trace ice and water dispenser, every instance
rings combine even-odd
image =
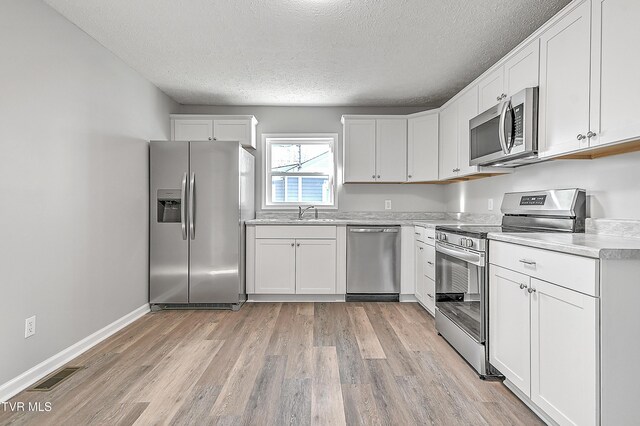
[[[182,220],[181,214],[182,210],[181,201],[181,190],[177,189],[159,189],[157,192],[157,222],[162,223],[180,223]]]

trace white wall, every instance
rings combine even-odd
[[[148,139],[169,139],[169,114],[178,107],[175,103],[95,41],[42,2],[35,0],[3,0],[0,16],[0,166],[0,308],[0,385],[142,305],[148,301]],[[24,320],[37,314],[37,335],[24,339]]]
[[[261,133],[339,133],[339,167],[342,163],[342,126],[340,119],[343,114],[405,114],[420,111],[425,108],[332,107],[287,107],[249,106],[243,107],[182,105],[179,112],[199,114],[254,114],[258,120],[258,140],[261,144]],[[384,200],[388,199],[392,200],[392,211],[417,211],[440,212],[445,209],[444,190],[442,185],[413,184],[409,185],[395,184],[347,184],[338,188],[339,211],[375,211],[384,210]],[[259,210],[262,204],[262,150],[260,146],[256,152],[256,205]]]
[[[559,160],[525,166],[516,169],[513,174],[448,185],[446,192],[448,211],[460,211],[478,213],[487,213],[487,198],[494,198],[494,212],[499,212],[503,194],[510,191],[521,191],[551,188],[563,188],[578,187],[586,190],[588,199],[587,213],[591,218],[640,219],[640,152],[636,152],[591,160]]]

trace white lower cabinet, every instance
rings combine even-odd
[[[295,282],[296,294],[336,294],[336,240],[309,240],[296,240]]]
[[[337,248],[335,239],[267,238],[256,238],[255,243],[255,294],[335,294],[337,279]]]
[[[597,298],[505,268],[491,264],[489,283],[490,328],[489,333],[490,362],[517,388],[548,416],[560,425],[598,425],[598,342],[599,302]]]
[[[527,291],[530,280],[528,276],[490,264],[489,293],[489,316],[490,362],[511,382],[526,395],[530,397],[530,340],[531,342],[529,295]]]
[[[296,270],[295,239],[257,239],[255,247],[255,287],[256,293],[271,294],[296,294]]]
[[[435,315],[435,247],[424,241],[431,241],[431,234],[434,232],[421,227],[416,227],[415,258],[415,294],[416,298],[425,308],[431,315]]]
[[[415,274],[416,284],[415,295],[419,302],[424,304],[426,297],[426,277],[424,274],[424,253],[426,245],[422,242],[416,240],[415,251]]]
[[[598,343],[597,339],[598,321],[598,299],[546,282],[532,278],[530,287],[536,291],[531,294],[531,400],[557,422],[562,425],[593,425],[597,423],[597,363]]]

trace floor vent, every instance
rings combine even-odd
[[[70,377],[79,370],[84,367],[67,367],[53,373],[29,389],[29,391],[49,391],[51,390]]]

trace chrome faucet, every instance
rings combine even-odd
[[[315,209],[315,218],[318,219],[318,211],[316,207],[314,206],[309,206],[304,208],[304,209],[300,206],[298,207],[299,211],[298,214],[298,218],[299,220],[303,219],[304,214],[310,209]]]

